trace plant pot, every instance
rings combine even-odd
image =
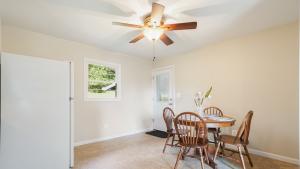
[[[204,110],[203,106],[198,106],[200,107],[197,107],[196,111],[199,115],[200,117],[204,117],[205,116],[204,111]]]

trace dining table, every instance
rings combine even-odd
[[[224,128],[231,127],[235,124],[236,120],[235,118],[229,115],[225,114],[221,117],[212,115],[203,116],[201,117],[204,121],[206,123],[206,127],[209,128]],[[209,161],[210,162],[206,164],[208,165],[214,169],[218,168],[216,164],[211,157],[208,157]],[[195,151],[196,153],[198,152],[196,151]]]
[[[221,117],[210,115],[209,116],[205,116],[201,118],[205,121],[207,128],[219,128],[232,127],[235,123],[236,119],[231,116],[227,115],[224,115]]]
[[[209,128],[223,128],[230,127],[234,126],[234,125],[236,121],[234,117],[225,114],[221,117],[215,116],[206,116],[202,117],[206,124],[206,127]],[[217,166],[213,159],[209,157],[209,161],[208,165],[213,168],[215,169]]]

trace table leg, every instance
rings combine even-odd
[[[205,160],[205,163],[211,167],[211,168],[216,169],[217,167],[217,165],[209,155],[208,154],[208,158],[207,156],[208,160],[209,161]],[[200,152],[199,149],[196,149],[195,151],[196,155],[200,156]],[[203,151],[202,150],[203,156],[206,156],[205,152]],[[203,149],[207,147],[202,147]]]

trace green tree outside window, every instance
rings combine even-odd
[[[94,64],[88,64],[88,92],[89,96],[96,97],[110,98],[114,98],[117,97],[117,88],[116,77],[116,73],[115,69],[107,66]]]

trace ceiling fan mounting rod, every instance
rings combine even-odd
[[[153,46],[153,60],[151,61],[155,62],[156,56],[155,44],[155,40],[154,39],[152,40]]]

